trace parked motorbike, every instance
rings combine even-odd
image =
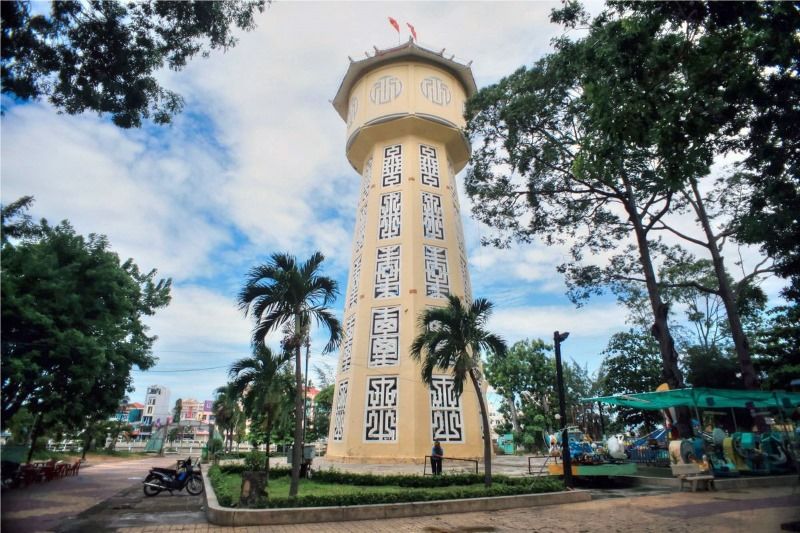
[[[153,467],[143,482],[143,490],[145,495],[149,497],[157,495],[163,491],[173,492],[185,489],[190,495],[200,495],[203,491],[203,483],[199,466],[199,459],[197,465],[193,465],[191,458],[184,460],[178,460],[178,469],[172,469]]]

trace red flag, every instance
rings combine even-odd
[[[399,34],[400,30],[399,24],[396,19],[392,18],[393,17],[388,17],[388,19],[390,23],[395,29]]]
[[[415,41],[417,40],[417,34],[415,30],[414,26],[409,23],[406,23]]]

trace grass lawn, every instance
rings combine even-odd
[[[267,491],[270,507],[291,507],[351,505],[441,500],[561,491],[564,485],[557,478],[520,478],[510,479],[498,476],[490,489],[485,488],[481,476],[450,477],[455,483],[435,486],[440,480],[415,476],[370,476],[370,480],[364,484],[360,484],[357,477],[351,480],[346,473],[321,475],[332,479],[301,479],[296,502],[288,499],[290,479],[286,474],[271,477]],[[220,504],[224,506],[236,506],[241,488],[241,475],[237,472],[227,472],[213,466],[208,472]]]

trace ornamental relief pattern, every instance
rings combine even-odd
[[[336,403],[334,411],[334,424],[333,441],[342,441],[344,434],[344,427],[348,389],[348,380],[344,380],[339,383]]]
[[[447,250],[443,248],[428,245],[424,245],[424,258],[425,276],[426,296],[436,298],[445,298],[450,293],[447,260]]]
[[[431,422],[432,440],[438,440],[446,442],[463,442],[464,435],[460,397],[455,393],[454,378],[447,376],[433,376],[430,388]]]
[[[379,226],[378,239],[384,239],[394,238],[400,236],[401,226],[401,193],[398,191],[382,195],[380,203]]]
[[[364,440],[368,442],[389,442],[397,440],[398,379],[396,376],[388,377],[369,377],[367,381],[366,403],[365,407]]]
[[[472,302],[471,286],[468,269],[468,264],[464,257],[460,255],[459,259],[460,261],[461,273],[463,284],[464,296],[467,302]]]
[[[373,104],[380,105],[388,103],[399,97],[402,92],[403,84],[401,80],[395,76],[387,75],[380,78],[374,83],[370,91],[370,100]]]
[[[346,321],[344,332],[341,361],[341,372],[346,372],[351,368],[352,358],[353,337],[355,322],[355,315],[351,315]]]
[[[401,182],[403,166],[402,145],[392,145],[384,148],[383,164],[382,169],[382,187],[398,186]]]
[[[397,365],[399,361],[399,325],[400,307],[385,307],[372,310],[370,337],[370,343],[368,367],[380,367]]]
[[[347,299],[347,307],[351,308],[357,304],[359,293],[359,286],[362,261],[362,256],[360,255],[356,257],[353,263],[351,277],[352,275],[350,286],[350,292]]]
[[[441,197],[437,195],[422,191],[422,198],[423,237],[427,239],[433,239],[444,240],[444,235],[443,214]]]
[[[420,168],[421,184],[438,188],[440,185],[440,176],[438,159],[436,149],[433,147],[420,144]]]
[[[374,290],[374,298],[385,298],[396,297],[400,295],[400,256],[401,250],[400,245],[395,245],[377,248]]]
[[[439,106],[446,106],[451,102],[452,94],[450,89],[446,83],[439,78],[434,76],[423,79],[420,83],[420,89],[422,94],[426,99]]]

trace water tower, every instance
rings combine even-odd
[[[472,297],[455,176],[468,162],[470,146],[462,131],[465,100],[477,90],[470,67],[409,42],[393,49],[377,50],[372,57],[351,62],[332,104],[347,125],[346,157],[361,178],[350,271],[343,317],[344,334],[337,371],[327,453],[332,460],[370,462],[418,462],[431,451],[432,439],[441,440],[447,457],[482,457],[482,426],[475,391],[466,383],[461,398],[453,393],[453,377],[443,369],[431,388],[421,381],[419,365],[409,356],[409,348],[417,330],[418,315],[426,308],[445,305],[445,294]]]

